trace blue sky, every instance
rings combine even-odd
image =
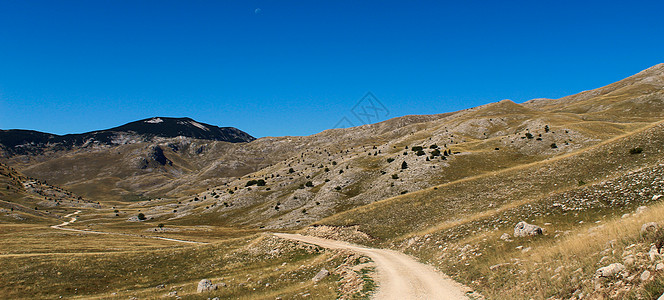
[[[332,127],[345,116],[353,117],[350,110],[370,90],[389,111],[387,118],[405,115],[443,113],[506,99],[520,102],[539,97],[556,98],[609,84],[664,61],[663,1],[640,2],[582,1],[164,1],[32,1],[0,0],[0,129],[22,128],[62,134],[104,129],[151,116],[187,116],[206,123],[240,128],[255,136],[310,135]]]

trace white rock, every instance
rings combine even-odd
[[[212,283],[211,281],[207,279],[203,279],[198,283],[197,292],[200,293],[215,290],[217,289],[217,285],[213,284]]]
[[[658,263],[655,268],[656,271],[660,271],[664,270],[664,263]]]
[[[328,275],[329,275],[329,271],[324,268],[323,268],[316,274],[312,280],[315,282],[318,282],[324,278]]]
[[[661,195],[656,195],[652,197],[653,202],[654,201],[658,200],[664,196],[660,194]]]
[[[631,266],[635,264],[636,260],[634,256],[635,255],[628,255],[623,258],[624,265]]]
[[[641,282],[642,281],[646,281],[650,279],[651,275],[650,271],[646,270],[640,275]]]
[[[659,229],[659,227],[658,223],[654,222],[651,222],[643,224],[640,231],[641,235],[650,234],[648,233],[653,233]]]
[[[600,268],[595,272],[595,276],[598,277],[611,277],[616,275],[622,271],[625,270],[625,266],[623,264],[619,263],[614,263],[607,266]]]
[[[509,241],[510,237],[511,236],[507,233],[505,233],[501,235],[500,238],[501,240],[505,241]]]
[[[524,221],[520,221],[522,222],[517,223],[514,229],[514,236],[517,237],[523,237],[530,236],[540,235],[544,234],[542,228],[536,225],[529,224]]]

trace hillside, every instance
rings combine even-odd
[[[520,104],[506,100],[456,112],[425,116],[406,116],[359,127],[327,130],[313,136],[264,138],[237,143],[207,139],[203,136],[161,136],[156,132],[143,132],[148,138],[106,146],[58,148],[48,144],[48,151],[7,154],[3,161],[17,169],[5,171],[9,189],[17,171],[101,203],[97,208],[86,208],[72,228],[120,234],[164,235],[172,238],[225,243],[242,239],[251,244],[257,233],[268,231],[292,231],[398,250],[434,266],[491,299],[554,299],[651,298],[664,292],[664,231],[640,232],[643,223],[662,222],[664,185],[664,122],[664,63],[607,86],[558,99],[536,99]],[[540,236],[515,237],[515,227],[521,220],[541,227]],[[612,263],[624,263],[626,269],[617,276],[598,276],[596,271]],[[118,132],[135,132],[134,125],[128,125]],[[38,133],[29,133],[37,138],[44,138]]]

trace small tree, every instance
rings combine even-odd
[[[406,161],[404,161],[401,166],[401,169],[407,169],[408,167],[408,165]]]
[[[289,174],[293,173],[296,171],[292,168],[291,167],[288,171]]]
[[[146,220],[147,219],[143,213],[139,213],[137,216],[140,221]]]

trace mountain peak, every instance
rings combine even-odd
[[[204,140],[221,141],[236,143],[249,142],[254,141],[254,137],[236,128],[230,127],[220,127],[196,121],[187,117],[180,118],[166,117],[154,117],[132,122],[113,128],[78,134],[57,135],[35,131],[19,130],[0,130],[0,148],[4,148],[9,154],[19,154],[25,152],[38,152],[54,145],[63,146],[67,148],[83,146],[91,143],[96,144],[115,145],[140,141],[149,141],[156,137],[165,138],[185,137]]]

